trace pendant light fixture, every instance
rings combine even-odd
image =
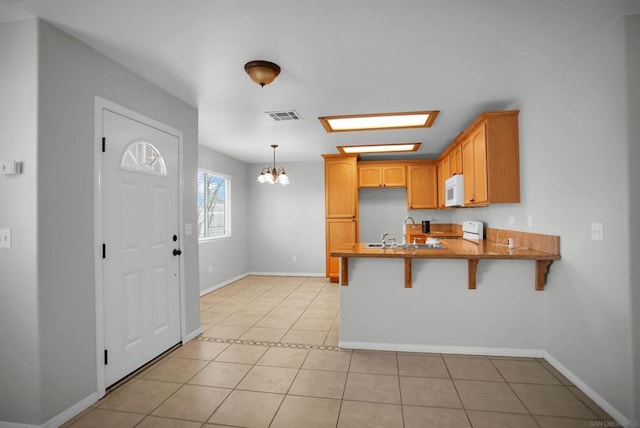
[[[268,61],[260,60],[254,60],[256,61],[251,61],[245,64],[244,68],[246,72],[254,82],[258,84],[262,87],[271,83],[279,74],[281,70],[277,64]]]
[[[276,160],[275,151],[278,145],[270,145],[273,149],[273,167],[268,166],[268,167],[263,168],[259,176],[257,178],[258,183],[266,183],[273,184],[278,183],[284,185],[289,184],[289,179],[283,167],[276,168]]]

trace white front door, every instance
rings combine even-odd
[[[175,136],[121,115],[102,109],[104,148],[102,156],[102,231],[103,241],[104,334],[106,363],[105,382],[107,388],[176,344],[180,342],[179,237],[179,139]]]

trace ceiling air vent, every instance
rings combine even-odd
[[[266,112],[267,116],[268,115],[276,121],[282,121],[301,120],[300,116],[296,111],[292,110],[288,110],[286,111],[280,111]]]

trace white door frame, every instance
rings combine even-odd
[[[178,139],[178,146],[179,205],[178,209],[179,241],[184,249],[183,218],[183,191],[184,187],[183,166],[183,136],[182,132],[141,114],[97,96],[95,97],[94,146],[94,200],[95,296],[96,328],[96,350],[97,390],[98,398],[104,397],[106,390],[104,355],[105,344],[104,307],[104,293],[102,247],[103,240],[102,231],[102,161],[103,109],[124,116],[174,136]],[[187,335],[186,328],[185,285],[184,274],[184,258],[179,256],[180,328],[180,336],[183,344]]]

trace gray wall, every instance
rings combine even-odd
[[[249,255],[249,267],[252,272],[267,273],[314,274],[324,276],[325,270],[324,245],[324,169],[322,161],[314,162],[288,163],[278,164],[286,169],[291,181],[288,186],[260,184],[255,180],[264,164],[250,164],[248,170],[249,200],[248,237]],[[295,263],[292,256],[296,257]]]
[[[19,374],[27,359],[34,357],[39,361],[14,382],[30,387],[27,399],[10,388],[11,393],[0,405],[0,420],[27,423],[43,423],[96,392],[96,366],[94,268],[94,96],[100,96],[183,131],[184,221],[196,225],[197,111],[74,38],[44,22],[29,21],[13,24],[10,28],[19,28],[22,35],[24,54],[16,59],[37,57],[39,75],[24,89],[38,96],[37,113],[29,111],[23,126],[31,128],[18,143],[33,153],[6,153],[10,157],[25,157],[25,174],[10,182],[3,180],[3,186],[9,185],[11,198],[2,211],[8,226],[25,226],[16,228],[17,246],[31,233],[37,232],[37,245],[33,241],[26,249],[30,254],[29,259],[3,266],[9,278],[17,278],[2,287],[12,291],[8,304],[26,311],[10,322],[25,343],[37,342],[34,354],[13,354],[0,360],[0,373]],[[199,291],[197,235],[185,236],[182,243],[186,283],[186,332],[199,329]],[[23,185],[31,208],[23,209],[24,197],[16,191]],[[6,253],[15,259],[24,250],[17,248]],[[12,77],[11,84],[20,84],[24,75]],[[37,398],[31,391],[33,384],[37,385]],[[41,406],[25,412],[24,406]],[[2,61],[3,76],[8,63]],[[35,136],[37,128],[37,143],[29,143]],[[34,67],[26,61],[26,70]],[[17,304],[25,300],[24,308]],[[22,325],[15,322],[24,318]]]
[[[627,89],[627,125],[629,132],[629,153],[627,167],[629,171],[629,181],[630,185],[628,191],[630,212],[629,217],[629,258],[631,265],[631,278],[630,285],[631,293],[630,306],[632,331],[633,355],[633,369],[632,385],[634,385],[632,407],[636,411],[631,415],[631,419],[636,421],[640,420],[640,310],[640,263],[636,263],[640,258],[640,225],[637,220],[640,219],[640,193],[637,187],[640,183],[640,122],[640,70],[640,14],[626,17],[626,47],[627,73],[626,77]]]
[[[0,160],[20,160],[24,165],[23,174],[14,176],[0,175],[0,228],[12,228],[12,249],[0,249],[0,338],[0,420],[19,420],[29,423],[37,423],[40,412],[39,391],[39,333],[38,329],[37,200],[36,186],[37,176],[37,37],[35,20],[0,25],[0,119]]]
[[[404,229],[403,222],[407,216],[411,216],[418,225],[423,220],[431,220],[438,223],[449,223],[452,216],[452,210],[406,210],[406,189],[398,189],[388,188],[382,189],[373,188],[359,190],[359,206],[360,242],[379,242],[382,233],[388,232],[390,237],[396,238],[396,243],[401,243]]]
[[[232,237],[218,240],[200,242],[200,266],[199,271],[201,292],[223,285],[236,278],[250,273],[324,276],[325,269],[324,258],[324,167],[322,161],[277,164],[284,167],[292,181],[288,186],[259,184],[256,179],[264,164],[247,164],[199,145],[199,167],[232,176]]]
[[[402,259],[355,258],[349,261],[349,287],[340,287],[340,345],[349,347],[384,350],[399,350],[413,352],[446,352],[482,354],[540,356],[543,348],[543,294],[534,290],[534,261],[506,261],[481,260],[478,266],[476,290],[468,291],[467,260],[430,260],[416,259],[412,261],[412,289],[404,288],[404,264]]]
[[[200,290],[204,291],[220,285],[249,272],[248,241],[247,221],[249,216],[248,202],[248,185],[247,164],[199,145],[198,152],[198,167],[231,176],[231,237],[213,240],[208,240],[199,242],[200,280]]]
[[[639,259],[640,229],[634,220],[640,219],[640,197],[636,187],[640,182],[637,165],[640,161],[638,118],[640,114],[640,66],[638,62],[640,18],[636,15],[621,19],[607,28],[596,38],[588,42],[529,94],[520,105],[511,106],[520,109],[520,134],[522,203],[493,205],[489,207],[446,211],[423,211],[439,222],[460,222],[467,219],[482,220],[489,227],[520,230],[561,236],[561,260],[552,264],[544,296],[544,349],[558,362],[568,369],[628,418],[640,419],[640,320],[636,308],[640,307],[640,266],[631,262]],[[400,234],[401,216],[405,214],[403,196],[399,190],[360,190],[361,240],[378,240],[382,229],[396,236]],[[478,266],[479,289],[504,286],[508,278],[514,276],[517,266],[482,262]],[[604,223],[604,241],[591,241],[590,234],[591,222]],[[521,274],[523,282],[530,284],[532,274]],[[495,269],[504,270],[504,277],[491,275]],[[530,229],[526,220],[530,214],[534,220]],[[507,223],[510,216],[515,217],[515,226]]]
[[[629,248],[638,249],[631,246],[629,226],[631,220],[629,194],[633,191],[628,158],[630,147],[637,147],[638,139],[630,140],[629,125],[637,122],[637,115],[627,123],[629,113],[638,111],[638,99],[627,96],[627,74],[636,71],[625,67],[626,57],[625,18],[611,25],[571,57],[525,98],[520,107],[520,134],[522,203],[473,210],[475,216],[493,227],[506,228],[509,215],[516,217],[515,229],[559,235],[562,259],[551,266],[545,291],[545,350],[627,417],[632,416],[632,325],[629,301],[632,288],[630,279],[631,263]],[[604,223],[604,241],[592,241],[590,235],[591,222]],[[627,21],[627,29],[637,31],[638,18]],[[458,221],[468,216],[468,211],[456,211]],[[533,229],[527,226],[527,215],[533,216]]]

